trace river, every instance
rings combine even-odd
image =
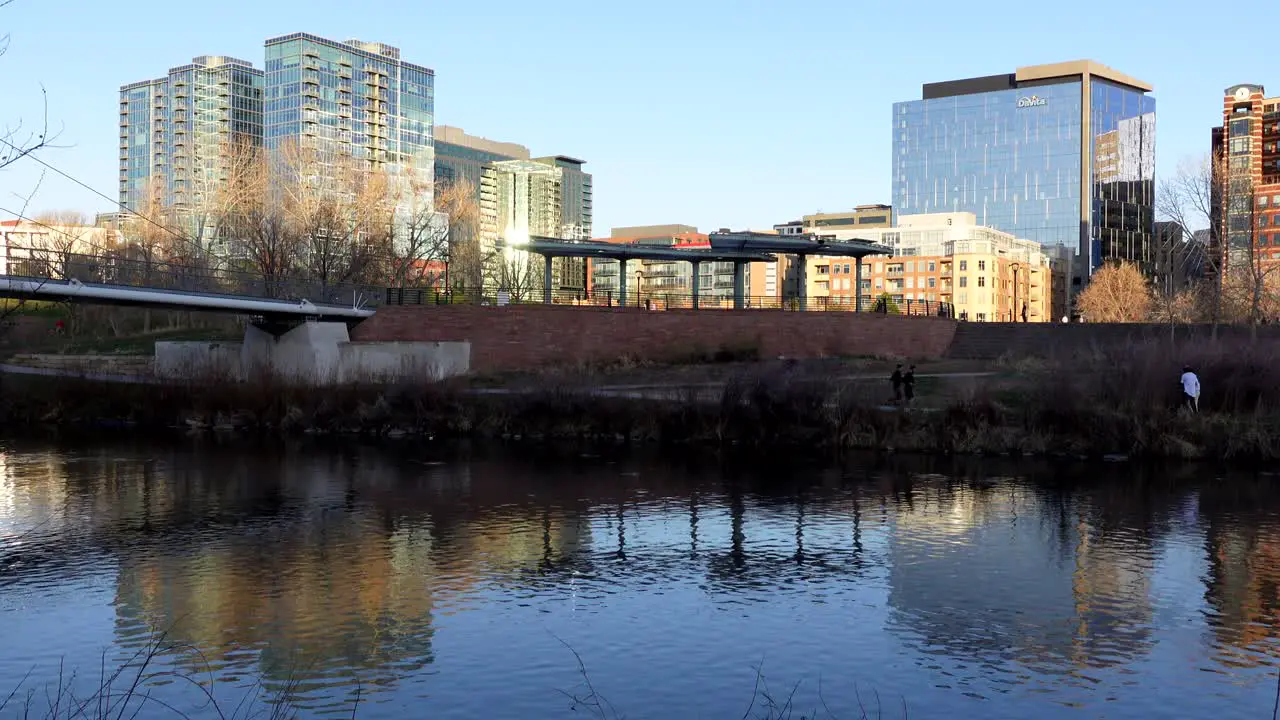
[[[237,707],[292,708],[304,717],[691,718],[783,717],[817,717],[954,718],[1269,718],[1276,698],[1280,627],[1280,477],[1199,467],[1090,466],[1048,462],[863,457],[828,463],[802,456],[769,459],[675,458],[621,451],[539,450],[485,446],[351,446],[319,442],[282,446],[206,441],[164,445],[26,440],[0,441],[0,701],[17,689],[0,718],[25,710],[42,718],[59,696],[85,698],[114,673],[114,706],[147,661],[125,717],[232,716]]]

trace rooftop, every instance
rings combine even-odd
[[[570,241],[547,238],[534,238],[518,247],[545,257],[597,258],[619,260],[678,260],[707,262],[736,260],[768,262],[775,260],[774,256],[766,252],[752,249],[717,248],[713,241],[710,249],[683,249],[658,245],[600,242],[602,241]]]

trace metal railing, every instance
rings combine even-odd
[[[851,297],[780,298],[771,296],[745,296],[742,309],[823,312],[857,312],[907,316],[956,318],[953,304],[939,301],[906,299],[902,301],[862,298],[860,304]],[[386,305],[545,305],[544,292],[540,289],[481,290],[472,288],[438,289],[405,289],[391,288],[386,291]],[[694,296],[689,293],[628,292],[625,307],[657,311],[694,309]],[[621,297],[614,290],[590,293],[580,290],[553,290],[551,300],[553,305],[607,308],[624,306]],[[697,297],[697,310],[735,310],[733,296],[705,293]]]
[[[349,306],[375,307],[385,303],[386,285],[336,283],[304,278],[265,278],[259,273],[231,268],[206,268],[183,263],[109,254],[93,255],[32,250],[27,258],[8,259],[8,277],[42,281],[76,280],[83,283],[114,285],[169,292],[296,301],[306,300],[313,303]]]

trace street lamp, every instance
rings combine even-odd
[[[1013,302],[1011,310],[1011,318],[1013,322],[1017,322],[1018,304],[1018,277],[1021,267],[1019,263],[1015,262],[1010,265],[1013,272]]]

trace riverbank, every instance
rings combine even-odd
[[[1168,348],[1153,343],[1073,358],[1069,363],[997,361],[981,373],[973,368],[921,368],[917,400],[909,409],[888,402],[887,363],[871,361],[841,366],[838,361],[739,363],[723,368],[627,368],[605,371],[569,370],[387,386],[352,385],[318,391],[270,381],[234,384],[215,382],[171,385],[111,383],[79,378],[7,375],[0,378],[0,422],[9,426],[104,427],[152,431],[251,433],[266,435],[346,434],[395,438],[487,438],[641,443],[765,450],[793,448],[835,452],[848,449],[949,453],[1265,460],[1280,458],[1280,370],[1269,347],[1208,348],[1171,362]],[[1201,415],[1178,410],[1177,378],[1183,361],[1195,365],[1205,388]]]

